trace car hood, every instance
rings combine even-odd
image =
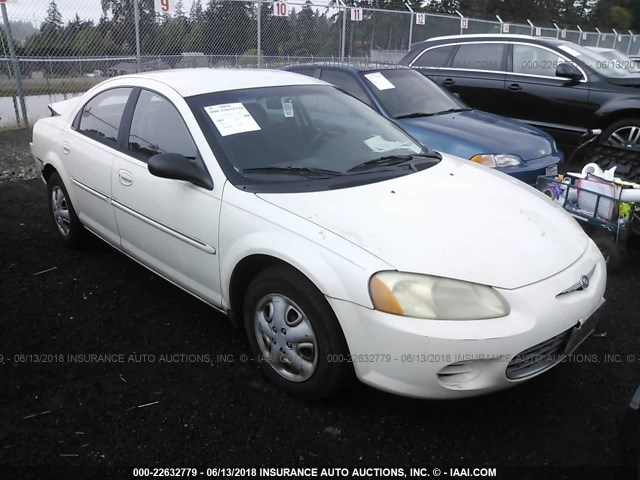
[[[542,131],[521,122],[496,115],[476,110],[407,119],[401,119],[397,121],[402,128],[424,145],[435,150],[448,153],[468,160],[474,155],[483,153],[494,154],[498,153],[519,155],[524,161],[536,159],[553,153],[553,140],[549,135]]]
[[[328,191],[297,193],[258,193],[259,198],[334,233],[372,254],[398,270],[452,278],[509,289],[527,285],[551,276],[568,267],[583,254],[589,240],[575,220],[543,195],[524,184],[503,174],[481,166],[445,155],[438,165],[417,173],[376,183]]]

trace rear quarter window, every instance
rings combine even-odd
[[[452,53],[455,47],[453,46],[444,46],[440,47],[437,47],[424,51],[415,61],[412,66],[421,67],[434,67],[434,68],[447,66]]]

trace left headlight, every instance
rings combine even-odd
[[[499,318],[509,314],[510,308],[505,299],[495,290],[488,286],[441,277],[392,271],[384,271],[372,276],[369,283],[369,292],[375,309],[388,313],[415,318],[439,320],[473,320]]]
[[[511,154],[480,154],[472,156],[470,160],[476,163],[484,165],[488,167],[493,168],[512,166],[519,166],[523,164],[522,160],[519,156]]]

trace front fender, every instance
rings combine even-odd
[[[230,308],[230,281],[235,268],[242,260],[251,255],[266,255],[286,262],[304,274],[326,296],[356,303],[368,308],[372,307],[367,285],[372,274],[378,271],[391,268],[388,264],[335,234],[266,202],[253,194],[239,191],[233,187],[225,188],[219,228],[220,274],[224,309]]]

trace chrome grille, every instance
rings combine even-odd
[[[513,380],[522,379],[540,372],[552,366],[563,358],[560,356],[564,351],[571,333],[571,329],[541,343],[527,349],[519,353],[508,365],[506,371],[507,378]]]

